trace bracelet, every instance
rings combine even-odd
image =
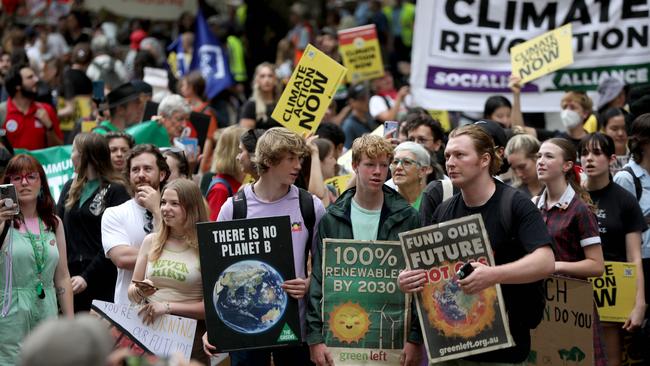
[[[171,314],[171,307],[169,302],[166,302],[165,305],[166,309],[165,313],[166,311],[166,314]]]

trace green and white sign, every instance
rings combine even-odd
[[[337,365],[398,365],[406,334],[406,321],[408,306],[407,296],[397,288],[397,279],[399,272],[405,265],[399,242],[325,239],[323,245],[323,327],[326,343]]]
[[[17,149],[15,153],[22,153],[30,155],[37,159],[43,167],[46,174],[51,193],[56,203],[64,185],[67,181],[73,177],[74,169],[71,159],[71,155],[72,145],[65,145],[63,146],[58,146],[37,150],[30,150]]]

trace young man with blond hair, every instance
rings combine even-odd
[[[260,178],[254,183],[246,186],[224,203],[216,221],[228,221],[235,218],[235,205],[242,204],[233,201],[244,200],[246,209],[245,218],[252,218],[289,215],[292,226],[292,238],[294,263],[296,278],[284,282],[282,286],[289,295],[299,300],[299,304],[303,341],[306,333],[305,321],[306,301],[303,299],[309,287],[309,279],[306,266],[309,252],[314,252],[315,240],[309,237],[309,231],[315,231],[308,227],[306,213],[301,207],[300,203],[306,193],[313,204],[314,226],[317,226],[320,219],[326,212],[320,200],[295,186],[294,182],[300,173],[303,158],[309,154],[309,150],[304,139],[283,127],[276,127],[268,130],[260,137],[256,146],[254,161]],[[269,365],[272,353],[274,365],[279,366],[305,365],[309,363],[309,351],[306,345],[301,346],[230,352],[231,366],[246,366]],[[209,354],[216,349],[207,342],[207,333],[203,335],[204,351]],[[307,243],[312,243],[310,248]]]
[[[323,238],[366,240],[388,240],[397,241],[399,233],[418,228],[419,224],[418,213],[395,191],[384,184],[393,155],[392,145],[380,136],[365,135],[356,139],[352,146],[352,166],[357,178],[357,186],[344,192],[334,204],[330,205],[318,228],[318,244],[312,260],[312,278],[309,290],[309,300],[307,317],[308,331],[307,341],[310,346],[311,359],[317,366],[333,365],[334,363],[330,353],[324,343],[323,322],[321,310],[322,290],[322,272],[321,263]],[[407,340],[412,340],[411,334]]]

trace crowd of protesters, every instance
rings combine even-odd
[[[196,222],[285,215],[309,228],[302,202],[311,204],[314,222],[310,230],[292,231],[295,277],[283,283],[284,291],[299,300],[302,346],[230,353],[231,365],[334,365],[322,335],[322,239],[397,240],[401,232],[476,213],[483,216],[497,265],[490,267],[475,262],[473,274],[459,282],[467,294],[501,283],[515,346],[444,365],[523,364],[530,350],[530,330],[539,324],[527,311],[539,282],[553,273],[581,279],[603,275],[604,261],[632,262],[639,268],[633,309],[624,325],[594,321],[594,358],[597,365],[621,365],[622,337],[627,333],[646,334],[650,283],[644,276],[650,268],[650,86],[630,87],[616,78],[602,79],[594,102],[585,92],[569,91],[556,103],[563,129],[552,130],[529,127],[521,104],[519,79],[511,77],[511,95],[496,95],[486,99],[482,120],[464,121],[450,131],[413,103],[407,83],[415,15],[413,2],[401,1],[386,7],[379,1],[328,1],[323,23],[313,21],[305,4],[295,3],[289,8],[291,28],[277,46],[277,57],[247,68],[254,49],[246,48],[246,4],[229,0],[224,11],[207,18],[212,30],[226,48],[235,84],[211,99],[206,96],[206,82],[199,71],[181,74],[178,54],[164,52],[175,35],[184,44],[186,62],[193,46],[192,14],[183,14],[169,35],[159,25],[144,21],[90,23],[86,13],[76,8],[54,25],[38,20],[25,25],[16,24],[3,30],[0,57],[0,103],[2,181],[15,187],[18,202],[0,201],[1,293],[0,334],[0,364],[39,365],[46,349],[63,364],[98,364],[97,358],[118,363],[98,325],[76,313],[90,310],[92,300],[137,304],[142,321],[150,324],[165,313],[199,319],[192,357],[205,364],[215,348],[206,338]],[[292,70],[309,42],[340,63],[336,30],[375,23],[386,69],[383,76],[369,82],[341,85],[317,130],[311,136],[297,136],[270,117]],[[75,176],[64,185],[57,203],[52,196],[43,166],[35,158],[14,149],[36,150],[71,143]],[[149,100],[160,103],[152,121],[163,127],[170,141],[165,147],[136,142],[125,130],[141,123]],[[425,365],[421,327],[416,316],[412,319],[401,362],[405,365]],[[199,135],[189,120],[191,113],[205,114],[210,123],[197,153],[176,146],[182,137]],[[404,270],[397,285],[405,294],[421,291],[426,280],[423,270]],[[96,342],[95,352],[61,352],[74,344],[56,339],[55,328],[70,329],[70,338]],[[397,134],[371,135],[387,121],[398,121]],[[349,186],[339,190],[325,180],[350,173]],[[233,197],[243,197],[248,207],[244,217],[237,216]],[[163,85],[149,78],[145,67],[163,70]],[[186,270],[181,276],[158,268],[172,262]],[[336,163],[346,150],[351,152],[351,166]],[[90,132],[82,132],[85,122],[95,123]],[[502,226],[504,209],[512,221]],[[42,322],[43,326],[25,339]]]

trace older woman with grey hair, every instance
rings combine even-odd
[[[400,144],[394,149],[394,157],[390,164],[393,181],[397,187],[400,194],[418,211],[422,195],[427,183],[427,175],[432,172],[432,168],[430,155],[424,147],[417,143],[408,141]]]
[[[172,144],[174,138],[180,138],[184,130],[187,126],[188,119],[191,112],[191,108],[188,102],[181,96],[177,94],[172,94],[165,97],[161,102],[158,108],[158,114],[161,124],[164,126],[168,133]]]

